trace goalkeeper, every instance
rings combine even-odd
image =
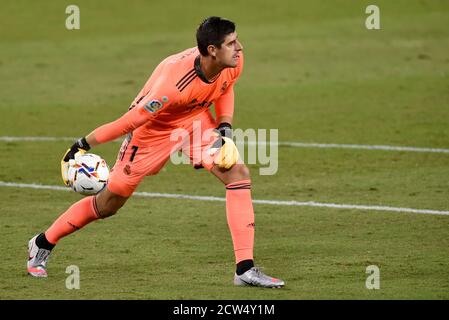
[[[187,143],[189,148],[182,148],[196,168],[203,167],[217,177],[226,186],[226,214],[234,248],[236,268],[233,284],[267,287],[282,287],[285,282],[266,275],[254,266],[253,257],[254,231],[254,215],[251,196],[251,183],[249,171],[239,158],[237,149],[232,139],[232,123],[234,107],[234,84],[240,76],[243,66],[243,48],[237,37],[234,22],[217,17],[209,17],[202,22],[196,32],[197,46],[166,58],[156,68],[125,114],[118,119],[97,128],[91,133],[77,141],[65,154],[61,163],[62,178],[67,185],[67,172],[69,160],[74,159],[76,153],[85,152],[96,145],[110,141],[126,135],[121,147],[115,164],[111,171],[107,187],[95,196],[86,197],[74,204],[57,219],[46,231],[35,236],[29,242],[28,274],[38,277],[47,277],[47,262],[52,249],[60,239],[96,220],[114,215],[127,201],[145,176],[157,174],[169,159],[171,154]],[[182,129],[189,134],[181,144],[170,137],[175,129]],[[190,136],[195,137],[194,130],[200,130],[202,136],[214,129],[215,133],[190,145]],[[215,119],[208,109],[214,103],[216,114]]]

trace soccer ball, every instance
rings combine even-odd
[[[85,195],[94,195],[101,191],[107,184],[110,171],[106,161],[96,154],[87,153],[75,157],[75,159],[69,161],[68,178],[70,187],[76,192]]]

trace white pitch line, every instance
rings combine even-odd
[[[326,208],[347,209],[367,210],[382,211],[420,214],[443,215],[449,215],[449,211],[445,211],[424,209],[419,209],[395,207],[383,206],[359,205],[344,204],[324,203],[315,202],[311,201],[307,202],[271,200],[253,200],[253,203],[259,204],[283,206],[297,206],[320,207]],[[205,196],[198,196],[182,194],[157,193],[143,192],[135,192],[134,195],[143,197],[160,198],[183,199],[205,201],[225,202],[227,200],[221,197]],[[49,185],[17,183],[0,181],[0,187],[26,188],[65,191],[70,191],[72,190],[66,187]]]
[[[435,153],[449,153],[449,149],[437,148],[410,147],[398,146],[376,145],[369,145],[347,144],[334,144],[314,143],[292,142],[279,142],[277,143],[270,143],[271,145],[307,148],[331,148],[348,149],[371,150],[396,151],[414,152]],[[269,143],[263,142],[258,142],[256,143],[252,142],[247,143],[251,145],[259,144],[268,145]]]
[[[44,141],[42,142],[49,141],[74,141],[78,138],[70,137],[58,137],[30,136],[20,136],[22,137],[16,136],[0,136],[0,141],[7,142],[12,142],[33,141]]]
[[[296,142],[280,142],[276,143],[260,141],[256,142],[246,142],[247,145],[274,145],[301,148],[328,148],[347,149],[370,150],[396,151],[430,153],[449,153],[449,149],[441,148],[410,147],[406,146],[369,145],[349,144],[333,144]],[[7,142],[36,141],[36,142],[43,141],[41,142],[50,141],[74,141],[78,138],[72,137],[48,137],[26,136],[21,137],[15,136],[0,136],[0,141]],[[119,139],[114,142],[120,142],[123,140]],[[240,145],[240,142],[236,143]]]

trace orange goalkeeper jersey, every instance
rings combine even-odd
[[[241,73],[243,66],[243,53],[240,51],[238,65],[234,68],[225,68],[211,83],[206,79],[200,68],[200,53],[196,47],[168,57],[159,64],[132,103],[128,112],[115,121],[104,125],[95,130],[95,136],[98,142],[103,143],[117,138],[128,133],[133,132],[134,139],[144,142],[149,139],[153,141],[165,138],[173,129],[187,127],[203,112],[207,111],[213,103],[217,117],[224,116],[232,116],[234,109],[234,95],[233,86]]]

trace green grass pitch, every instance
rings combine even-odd
[[[449,5],[447,1],[342,1],[136,1],[19,1],[3,2],[0,14],[0,136],[78,137],[123,114],[158,62],[170,54],[195,45],[194,30],[203,18],[215,14],[234,20],[245,51],[245,70],[236,87],[235,128],[279,129],[279,141],[449,148]],[[258,265],[287,283],[283,290],[233,287],[234,262],[231,240],[226,222],[225,203],[178,199],[133,197],[115,217],[94,223],[59,242],[49,261],[49,279],[35,279],[26,275],[27,241],[36,233],[45,229],[79,196],[73,192],[27,189],[0,186],[0,248],[0,299],[449,299],[449,216],[364,210],[255,204],[256,221],[255,258]],[[260,164],[251,165],[254,199],[308,201],[327,203],[449,210],[449,153],[279,147],[279,170],[274,176],[258,175]],[[71,141],[1,141],[0,146],[0,181],[61,186],[58,162]],[[146,178],[137,191],[224,197],[224,187],[206,171],[195,171],[189,166],[168,164],[157,176]],[[366,7],[370,4],[379,5],[381,30],[365,29]],[[80,30],[65,29],[67,5],[78,4],[81,16]],[[65,285],[68,265],[80,267],[80,290],[68,290]],[[369,264],[380,268],[380,290],[368,290],[365,286]],[[113,165],[119,144],[114,142],[94,149]]]

